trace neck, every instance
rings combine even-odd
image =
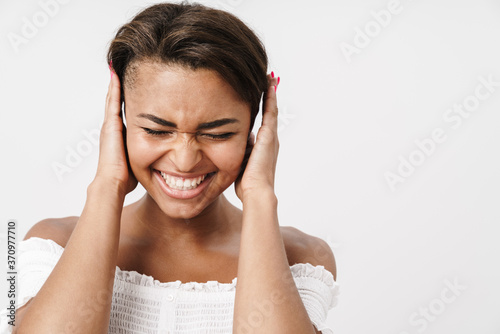
[[[181,219],[169,217],[161,210],[153,199],[146,193],[142,199],[128,207],[129,211],[130,222],[129,226],[133,227],[131,232],[135,238],[160,245],[168,245],[174,247],[186,247],[203,248],[240,229],[242,220],[238,218],[240,211],[230,203],[222,194],[201,213],[197,216],[189,219]]]

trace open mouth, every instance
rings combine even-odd
[[[161,171],[158,171],[168,187],[174,190],[184,191],[198,188],[204,181],[216,173],[214,172],[208,173],[204,175],[193,178],[185,178],[173,176],[165,173]]]

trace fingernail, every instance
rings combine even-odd
[[[113,71],[114,73],[112,66],[112,61],[110,61],[110,64],[109,62],[108,67],[110,71],[110,76],[111,74],[110,79],[114,78],[113,77]]]
[[[271,75],[273,79],[274,77],[274,72],[272,70]]]
[[[280,81],[280,77],[278,77],[277,81],[277,85],[279,85]]]
[[[275,87],[275,93],[277,90],[277,85],[273,86]]]

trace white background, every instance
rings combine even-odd
[[[336,256],[341,293],[339,305],[330,311],[327,323],[338,333],[412,334],[417,333],[500,334],[500,233],[500,114],[500,86],[496,86],[456,128],[442,118],[447,110],[466,101],[472,103],[481,77],[500,83],[500,2],[492,0],[402,0],[383,27],[374,19],[391,1],[311,1],[215,0],[199,2],[231,11],[252,27],[265,43],[270,59],[270,68],[281,77],[279,94],[281,148],[276,182],[281,225],[290,225],[330,242]],[[44,218],[80,215],[88,186],[95,173],[99,148],[87,141],[83,131],[92,132],[100,128],[109,77],[105,56],[108,45],[117,29],[151,1],[69,1],[38,28],[38,32],[16,48],[7,36],[20,35],[27,19],[32,24],[44,9],[37,0],[0,3],[0,107],[1,187],[0,210],[2,254],[6,248],[7,219],[17,219],[19,241],[32,225]],[[413,157],[420,165],[391,190],[385,173],[397,173],[400,160]],[[65,164],[70,150],[91,149],[74,168],[59,179],[53,169],[54,163]],[[441,128],[447,140],[437,144],[431,154],[418,153],[415,141],[429,139],[436,128]],[[341,45],[357,45],[361,47],[348,58],[341,50]],[[127,204],[140,197],[143,190],[139,189],[127,197]],[[359,31],[367,30],[372,37],[362,45]],[[1,303],[7,305],[5,280],[2,278]],[[457,291],[447,290],[447,283],[460,285]]]

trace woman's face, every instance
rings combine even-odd
[[[192,70],[178,66],[171,66],[148,63],[140,63],[134,75],[133,85],[126,84],[124,88],[127,129],[127,144],[129,160],[133,173],[164,213],[173,218],[193,218],[214,202],[221,193],[234,182],[238,175],[244,158],[250,123],[250,106],[238,96],[234,89],[219,76],[217,72],[205,69]]]

